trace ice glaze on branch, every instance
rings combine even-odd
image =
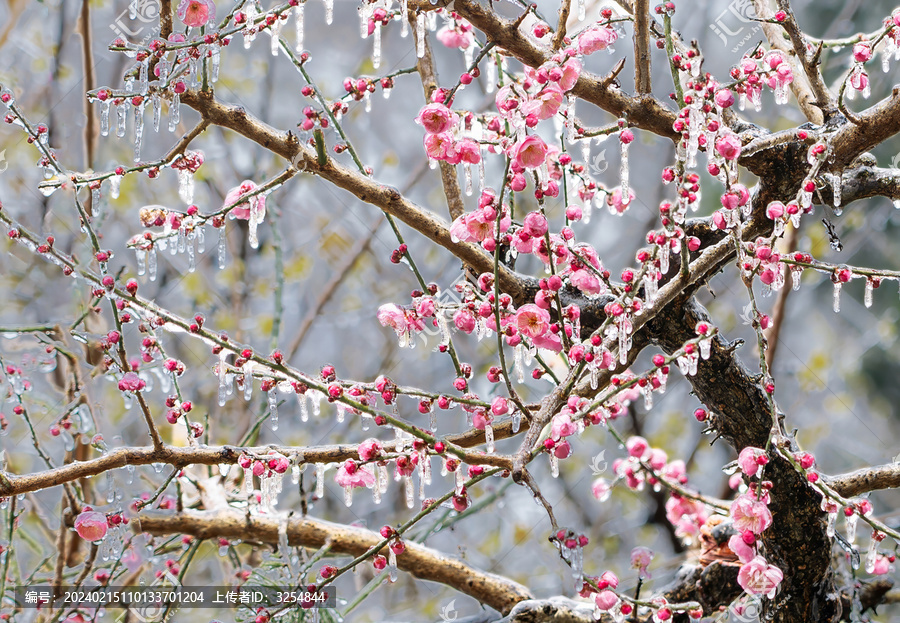
[[[864,468],[848,473],[827,478],[825,482],[843,497],[853,497],[871,491],[900,487],[900,462],[872,467]]]
[[[432,581],[447,585],[506,615],[517,602],[532,598],[530,591],[523,586],[506,578],[478,570],[458,560],[412,541],[406,541],[406,549],[397,559],[398,568],[408,572],[420,579]],[[135,529],[155,535],[188,534],[201,539],[225,538],[278,545],[279,518],[259,515],[249,515],[235,509],[222,509],[215,511],[186,510],[175,514],[156,511],[145,512],[132,522]],[[329,543],[331,553],[359,556],[384,540],[378,533],[361,528],[339,524],[317,519],[291,517],[288,522],[287,533],[289,545],[317,549]]]

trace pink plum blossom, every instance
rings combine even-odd
[[[564,97],[562,89],[557,84],[551,83],[547,83],[547,85],[535,96],[521,107],[522,114],[527,117],[528,115],[533,114],[540,120],[545,120],[554,116],[559,110],[562,104]]]
[[[472,333],[476,326],[476,318],[468,308],[461,308],[454,314],[453,319],[455,326],[460,330],[468,334]]]
[[[120,391],[125,391],[134,392],[139,391],[145,387],[146,385],[145,381],[138,376],[135,372],[127,372],[119,382],[118,387]]]
[[[575,58],[570,58],[561,66],[562,74],[558,82],[561,89],[566,92],[572,89],[575,85],[582,70],[582,65],[580,61]]]
[[[743,473],[750,477],[755,476],[761,464],[760,457],[765,457],[765,451],[759,448],[748,446],[739,453],[738,464]]]
[[[654,555],[652,551],[646,547],[640,546],[634,548],[631,552],[631,566],[639,570],[639,577],[646,579],[650,579],[652,577],[647,569]]]
[[[558,440],[564,437],[571,436],[577,432],[577,427],[573,422],[569,413],[562,412],[553,417],[551,428],[551,436],[554,440]]]
[[[378,440],[371,438],[359,444],[357,451],[361,460],[365,461],[369,461],[373,460],[379,456],[382,450],[381,444]]]
[[[261,194],[257,194],[252,197],[242,204],[232,209],[231,214],[234,218],[248,220],[251,215],[251,210],[255,210],[259,221],[265,217],[266,209],[266,201],[265,196]],[[255,190],[258,186],[250,180],[245,180],[239,186],[235,187],[227,192],[222,208],[226,208],[235,204],[245,195]]]
[[[452,130],[456,125],[458,118],[451,110],[444,105],[439,103],[431,103],[422,108],[414,121],[420,125],[430,134],[440,134]]]
[[[545,142],[538,135],[530,135],[525,137],[513,146],[511,155],[519,166],[523,168],[532,169],[540,167],[544,162],[548,153],[548,148]]]
[[[466,20],[461,20],[452,27],[448,24],[438,31],[437,37],[440,42],[447,47],[452,48],[466,49],[470,47],[474,41],[474,37],[471,31],[472,27]]]
[[[755,549],[746,543],[743,539],[741,535],[736,534],[731,536],[728,542],[728,545],[732,552],[736,555],[742,563],[746,563],[755,557]]]
[[[608,48],[617,40],[618,36],[616,32],[611,28],[607,27],[600,27],[586,30],[579,35],[578,40],[578,49],[581,54],[588,55],[594,52],[604,50]]]
[[[530,338],[534,338],[542,335],[549,330],[550,318],[550,313],[534,304],[527,304],[520,307],[516,314],[516,326],[519,332]]]
[[[611,494],[611,487],[608,481],[603,478],[598,478],[592,485],[591,492],[598,501],[603,502],[607,500]]]
[[[595,603],[598,609],[608,611],[615,607],[619,601],[618,596],[613,591],[605,590],[598,593],[594,597]]]
[[[772,522],[772,516],[766,504],[763,500],[757,500],[753,493],[748,492],[738,497],[732,502],[730,511],[734,524],[735,529],[741,532],[749,530],[755,534],[760,534],[770,526]]]
[[[627,200],[623,199],[621,188],[617,186],[607,198],[607,204],[613,209],[615,213],[620,215],[623,214],[635,197],[633,190],[629,188],[629,191]]]
[[[746,592],[752,595],[760,595],[764,594],[770,599],[774,598],[777,587],[783,579],[783,574],[778,567],[771,565],[761,556],[756,556],[741,567],[738,573],[738,583]]]
[[[718,154],[727,160],[735,160],[740,156],[742,147],[739,137],[733,133],[729,132],[720,136],[716,141],[715,147]]]
[[[93,542],[100,541],[106,536],[108,528],[108,522],[105,514],[88,509],[83,511],[75,518],[74,525],[76,531],[80,537],[88,541]]]
[[[205,25],[209,22],[215,20],[216,10],[215,4],[213,0],[182,0],[178,7],[177,12],[178,17],[189,27],[201,27]]]
[[[370,466],[357,466],[352,460],[348,460],[338,469],[335,475],[335,482],[342,487],[372,487],[375,483],[375,476]]]

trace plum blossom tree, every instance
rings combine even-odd
[[[310,35],[306,1],[270,2],[159,1],[150,37],[117,36],[102,53],[119,64],[108,86],[96,82],[90,26],[98,21],[87,1],[81,13],[86,121],[81,155],[35,116],[27,75],[6,72],[0,92],[8,131],[26,139],[15,165],[38,158],[40,202],[14,186],[2,188],[8,260],[39,265],[51,295],[72,291],[76,306],[31,310],[40,320],[1,327],[14,346],[1,348],[5,440],[0,486],[4,516],[0,618],[23,621],[31,610],[13,597],[15,585],[47,583],[58,598],[66,588],[134,584],[145,574],[161,584],[258,584],[317,592],[336,585],[341,601],[333,610],[266,602],[240,612],[241,620],[339,620],[403,572],[470,597],[484,607],[471,621],[814,621],[866,621],[878,607],[898,601],[890,579],[900,532],[888,499],[868,495],[900,486],[899,466],[862,464],[851,473],[825,473],[784,397],[797,380],[774,366],[788,295],[815,274],[828,278],[835,313],[852,281],[864,281],[864,307],[872,307],[875,289],[900,280],[900,271],[841,262],[839,230],[830,219],[854,201],[880,211],[879,196],[900,204],[900,169],[878,167],[872,152],[900,131],[900,93],[896,87],[872,105],[871,65],[878,56],[887,73],[900,57],[900,11],[866,15],[868,32],[836,40],[807,35],[788,0],[754,0],[754,19],[767,39],[737,54],[723,76],[707,71],[704,46],[680,36],[687,7],[638,0],[588,7],[585,0],[562,0],[556,17],[524,2],[366,0],[359,5],[359,34],[373,48],[358,77],[331,77],[327,41]],[[411,295],[387,301],[378,287],[362,304],[366,324],[394,332],[390,358],[358,376],[349,372],[377,349],[349,329],[327,338],[352,350],[343,367],[298,349],[373,237],[356,242],[291,341],[285,338],[286,256],[301,249],[316,225],[284,226],[287,214],[304,206],[289,190],[310,178],[354,198],[353,211],[381,213],[393,238],[390,251],[375,253],[383,280],[413,285]],[[521,491],[539,504],[542,520],[531,548],[553,554],[567,580],[549,592],[514,569],[448,556],[467,539],[447,540]],[[417,114],[400,107],[381,118],[397,137],[410,138],[443,192],[420,200],[392,185],[356,136],[379,88],[386,99],[401,82]],[[701,404],[683,394],[677,410],[724,451],[728,484],[717,497],[692,456],[669,458],[676,443],[642,431],[665,392],[683,378]],[[589,524],[592,514],[632,499],[654,500],[675,561],[667,571],[648,542],[606,561]],[[243,106],[226,74],[253,81],[249,55],[267,39],[269,53],[292,71],[296,84],[269,84],[273,99],[290,104],[287,117]],[[731,273],[756,345],[742,350],[725,322],[703,304],[704,289],[719,272]],[[546,494],[597,438],[612,441],[616,458],[556,497]],[[107,613],[96,605],[53,602],[38,611],[41,621],[99,621]],[[134,132],[125,165],[101,160],[95,135],[125,137],[130,119]],[[205,276],[176,298],[176,270],[162,262],[166,250]],[[654,139],[668,159],[651,177],[632,157]],[[752,122],[753,112],[797,109],[806,119],[770,127]],[[605,177],[590,154],[596,143],[615,145],[620,168]],[[799,233],[823,217],[831,247],[802,248]],[[254,281],[275,304],[267,332],[255,323]],[[146,138],[145,118],[182,136],[163,150]],[[463,267],[459,280],[429,280],[436,254]],[[390,362],[416,345],[430,350],[424,361],[394,374]],[[216,270],[227,272],[237,263],[228,302],[215,305]],[[403,47],[413,65],[385,70],[387,43]],[[383,528],[359,526],[332,502],[342,500]],[[593,509],[581,521],[561,512],[558,497]],[[591,220],[628,256],[603,251]],[[824,57],[832,53],[847,65],[833,83]],[[200,562],[209,550],[219,554],[216,578]],[[626,224],[649,212],[652,221],[636,236]],[[167,168],[177,172],[178,200],[166,193]],[[438,58],[453,63],[455,78],[437,77]],[[324,23],[335,21],[333,0],[325,0]],[[776,295],[771,318],[761,298]],[[4,322],[19,310],[8,301]]]

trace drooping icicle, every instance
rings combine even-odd
[[[348,507],[352,506],[353,487],[348,485],[344,487],[344,501],[346,506]]]
[[[307,401],[305,394],[297,394],[298,403],[300,410],[300,416],[301,422],[308,422],[309,416]]]
[[[583,21],[586,16],[586,4],[585,0],[578,0],[577,7],[577,17],[579,21]]]
[[[336,403],[336,419],[338,423],[343,423],[345,417],[346,409],[346,405],[340,402]]]
[[[107,100],[101,101],[100,120],[100,131],[102,136],[107,136],[109,131],[109,122],[110,102],[107,98]]]
[[[870,308],[873,303],[873,298],[874,280],[866,278],[864,298],[864,303],[866,308]]]
[[[295,50],[298,54],[302,52],[304,43],[305,33],[305,3],[300,3],[294,8],[295,30]]]
[[[148,274],[150,281],[155,281],[157,276],[157,253],[155,247],[151,247],[148,252]]]
[[[219,406],[224,406],[227,400],[228,393],[227,388],[226,363],[227,351],[223,350],[219,352],[218,371],[218,378],[219,382],[218,393],[218,402]]]
[[[628,154],[628,143],[620,140],[621,150],[621,162],[620,166],[621,184],[621,200],[623,204],[627,205],[630,201],[629,171]]]
[[[371,91],[366,91],[364,95],[365,108],[365,112],[367,113],[371,112],[372,105],[371,98]]]
[[[380,24],[376,24],[373,34],[373,49],[372,60],[373,66],[376,70],[380,67],[382,54],[382,37]]]
[[[110,198],[115,199],[119,198],[120,188],[120,184],[123,177],[118,175],[114,175],[109,178],[110,188]]]
[[[802,272],[802,268],[792,267],[790,271],[792,279],[792,290],[795,291],[799,290],[801,284]]]
[[[154,94],[152,97],[153,117],[153,128],[155,132],[158,132],[159,130],[161,115],[161,98],[157,95]]]
[[[711,351],[711,347],[712,339],[703,339],[705,340],[700,340],[698,344],[701,358],[704,360],[708,360],[710,356]]]
[[[565,123],[567,131],[567,136],[566,140],[570,143],[574,142],[576,137],[575,118],[575,99],[572,95],[567,98],[566,115]],[[579,0],[580,4],[583,4],[584,0]]]
[[[467,161],[463,166],[465,183],[465,193],[467,196],[471,196],[473,191],[473,184],[471,166]]]
[[[848,516],[845,513],[845,525],[847,537],[847,541],[852,544],[855,543],[856,538],[858,521],[859,517],[858,513],[854,512]]]
[[[874,534],[870,541],[870,542],[865,561],[865,571],[870,574],[874,572],[877,559],[877,541]]]
[[[461,465],[456,468],[455,474],[455,492],[457,495],[461,495],[463,487],[465,483],[465,475]]]
[[[135,108],[134,129],[134,152],[133,157],[135,162],[140,162],[140,157],[144,128],[144,111],[146,104],[144,100]]]
[[[396,582],[397,578],[397,564],[396,555],[393,550],[389,546],[388,557],[389,579],[391,583]]]
[[[276,18],[275,22],[269,27],[270,41],[270,52],[273,57],[277,57],[279,53],[279,40],[281,31],[284,25],[284,21]]]
[[[126,128],[127,104],[124,102],[116,107],[117,116],[117,123],[116,134],[119,139],[125,136]]]
[[[492,424],[486,424],[484,431],[485,431],[486,449],[487,453],[493,453],[495,448],[493,429]]]
[[[559,460],[555,453],[551,450],[549,454],[549,459],[551,470],[551,474],[553,478],[558,478],[559,474]]]
[[[225,226],[224,222],[218,229],[217,256],[218,267],[221,271],[226,267],[226,237]]]
[[[177,172],[179,184],[179,188],[178,189],[180,198],[187,204],[193,203],[194,191],[195,186],[194,181],[194,175],[190,170],[184,169],[178,169]]]
[[[411,476],[403,476],[403,478],[405,489],[405,495],[407,507],[409,509],[413,509],[415,505],[415,498],[414,493],[415,493],[413,484]]]
[[[214,83],[218,81],[220,64],[220,50],[218,45],[213,44],[210,57],[210,81]]]
[[[833,174],[831,179],[832,183],[833,198],[834,212],[836,216],[840,216],[842,213],[841,205],[842,185],[842,176],[841,172]]]
[[[321,499],[324,495],[324,490],[325,464],[321,463],[316,463],[316,489],[315,493],[316,497]]]
[[[173,133],[176,129],[180,120],[180,97],[178,93],[175,93],[169,108],[169,113],[168,130]]]
[[[375,469],[377,476],[377,482],[376,487],[382,495],[387,492],[389,483],[389,473],[386,465],[380,465],[376,464]]]
[[[425,15],[422,13],[418,13],[416,17],[416,28],[417,50],[417,58],[423,58],[425,53]]]
[[[401,37],[405,39],[408,35],[408,9],[407,0],[399,0],[400,7],[401,13]]]
[[[242,367],[242,380],[243,392],[245,401],[250,401],[252,397],[253,383],[253,377],[252,373],[256,363],[252,361],[247,361]]]
[[[487,67],[487,73],[485,89],[488,94],[490,94],[494,92],[497,80],[497,67],[492,54],[486,63]]]
[[[324,0],[325,10],[325,16],[326,24],[331,25],[333,21],[334,5],[334,0]]]
[[[274,431],[278,430],[278,414],[277,393],[275,389],[272,389],[267,392],[267,403],[269,414],[269,420],[271,429]]]
[[[140,249],[136,249],[137,272],[138,276],[142,276],[146,273],[147,263],[147,252]]]
[[[524,383],[525,379],[524,364],[524,356],[525,348],[524,344],[520,343],[514,348],[514,369],[518,383]]]
[[[841,281],[835,281],[833,285],[834,286],[833,295],[833,310],[836,314],[840,312],[840,297],[842,285]]]

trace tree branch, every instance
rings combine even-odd
[[[634,15],[634,40],[635,86],[636,93],[642,96],[650,94],[652,89],[651,80],[651,61],[649,29],[649,18],[650,4],[649,0],[635,0]]]
[[[872,491],[900,487],[900,463],[894,463],[860,469],[849,473],[826,478],[826,482],[837,492],[844,497],[851,497]]]
[[[447,585],[505,614],[510,612],[516,603],[532,598],[531,593],[524,586],[500,576],[478,570],[458,560],[412,541],[406,541],[406,550],[397,557],[398,568],[408,572],[417,578]],[[229,508],[212,511],[185,510],[175,514],[154,511],[143,513],[131,523],[136,531],[149,533],[154,535],[189,534],[201,539],[224,538],[278,544],[279,518],[260,515],[252,515]],[[288,545],[317,549],[329,543],[331,553],[360,556],[383,541],[380,534],[366,529],[309,518],[292,518],[287,522]]]

